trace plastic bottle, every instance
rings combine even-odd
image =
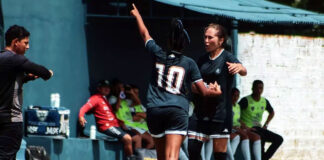
[[[90,139],[96,139],[96,126],[95,125],[91,125],[90,130]]]
[[[61,107],[60,106],[60,94],[58,93],[52,93],[51,96],[51,106],[57,108]]]

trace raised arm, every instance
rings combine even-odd
[[[133,8],[130,13],[130,14],[136,18],[137,23],[139,31],[139,32],[141,36],[144,41],[144,43],[148,41],[147,40],[151,39],[151,36],[150,36],[148,31],[139,12],[136,7],[135,4],[132,4]]]

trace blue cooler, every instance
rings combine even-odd
[[[56,108],[52,107],[40,106],[33,106],[28,108],[25,112],[25,116],[26,120],[25,122],[26,128],[26,132],[27,136],[51,136],[65,138],[69,136],[69,122],[70,110],[66,108],[62,107]]]

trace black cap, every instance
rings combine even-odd
[[[110,84],[108,80],[102,80],[98,82],[97,87],[110,87]]]

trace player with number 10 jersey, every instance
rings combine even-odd
[[[146,49],[153,55],[154,65],[156,65],[152,67],[156,68],[152,72],[152,76],[149,87],[147,97],[148,102],[147,107],[149,108],[153,107],[170,106],[177,106],[183,108],[184,110],[188,111],[189,104],[188,99],[190,95],[192,82],[202,81],[201,75],[199,70],[195,62],[190,58],[182,54],[175,51],[171,51],[168,53],[164,51],[156,44],[154,40],[151,39],[146,42]]]

